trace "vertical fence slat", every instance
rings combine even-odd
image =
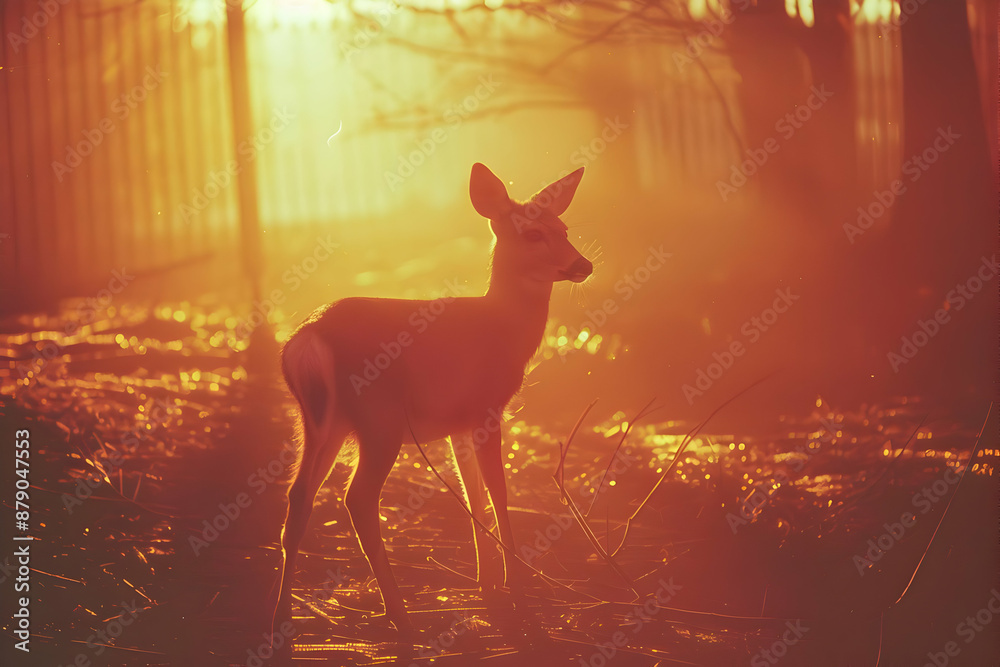
[[[41,137],[44,143],[38,146],[39,164],[38,179],[45,191],[41,219],[44,225],[43,240],[46,256],[59,280],[65,281],[66,271],[59,270],[66,266],[66,256],[69,250],[66,235],[66,219],[63,213],[63,188],[55,188],[53,163],[61,149],[58,118],[64,105],[58,94],[61,72],[54,65],[58,60],[58,32],[56,20],[49,20],[34,39],[38,49],[39,98],[43,105],[41,108],[49,110],[49,116],[44,123],[39,123]]]
[[[182,55],[177,76],[188,83],[182,87],[184,100],[183,111],[180,117],[184,133],[187,138],[192,164],[189,184],[178,207],[182,205],[191,206],[195,191],[201,188],[203,175],[207,173],[211,134],[208,130],[201,114],[205,108],[205,97],[202,93],[206,74],[203,66],[203,59],[199,58],[193,42],[193,30],[190,23],[186,23],[179,35],[178,49]],[[199,244],[206,247],[209,243],[209,237],[204,232],[205,219],[189,210],[183,217],[178,211],[175,218],[182,221],[190,244],[194,247]]]
[[[79,92],[79,105],[71,119],[69,137],[73,138],[80,137],[91,114],[90,109],[95,95],[94,72],[96,68],[94,58],[87,44],[95,43],[91,36],[93,28],[91,19],[84,15],[81,4],[73,3],[65,9],[73,12],[76,19],[76,49],[74,55],[75,65],[77,69],[76,88]],[[83,227],[78,235],[76,251],[81,269],[81,275],[77,277],[82,279],[92,262],[96,236],[93,223],[96,216],[95,209],[93,187],[89,174],[80,167],[67,175],[73,189],[75,205],[81,212]]]
[[[114,187],[112,164],[106,153],[107,145],[98,145],[93,147],[78,169],[80,176],[85,177],[93,209],[92,218],[86,223],[91,233],[91,252],[83,256],[89,280],[96,280],[98,275],[109,270],[117,241],[108,238],[114,234],[114,212],[111,206],[110,189]],[[108,76],[116,66],[113,48],[113,31],[114,13],[102,2],[95,5],[86,21],[92,27],[98,49],[88,48],[85,57],[92,61],[94,87],[90,99],[90,104],[79,136],[82,146],[92,146],[92,142],[84,136],[83,132],[90,134],[97,131],[103,119],[108,117],[113,97],[114,85],[109,85]]]
[[[174,14],[174,1],[170,0],[167,6],[169,12],[166,18],[165,31],[168,55],[164,69],[168,72],[170,79],[164,90],[164,98],[169,97],[170,103],[170,127],[171,143],[176,151],[176,188],[173,193],[173,198],[161,214],[175,243],[175,256],[192,255],[197,250],[192,242],[191,228],[178,215],[179,206],[188,198],[192,183],[192,163],[194,156],[194,148],[191,144],[191,138],[194,134],[195,126],[185,126],[184,117],[186,92],[191,86],[191,78],[181,68],[181,44],[178,32],[174,30],[173,20]]]
[[[11,45],[8,39],[3,39],[0,52],[0,94],[7,103],[0,105],[0,134],[4,139],[0,152],[0,211],[5,213],[0,219],[0,234],[6,234],[0,238],[0,302],[12,303],[24,279],[20,274],[22,269],[18,243],[19,238],[19,206],[14,164],[16,153],[13,143],[14,125],[11,117],[12,81],[14,62],[10,53]],[[6,36],[17,28],[13,10],[17,4],[13,2],[0,7],[0,35]]]
[[[157,241],[156,245],[160,253],[159,262],[168,264],[176,255],[176,242],[167,214],[176,200],[175,175],[178,169],[175,160],[175,141],[170,132],[168,124],[167,95],[172,84],[171,73],[167,71],[167,78],[146,93],[146,98],[141,104],[147,124],[152,151],[147,164],[147,171],[157,195],[149,212],[151,229]],[[164,55],[154,8],[150,13],[148,3],[135,3],[133,19],[143,32],[142,42],[147,48],[136,83],[144,86],[148,68],[158,71],[166,71],[163,65]]]
[[[231,106],[229,76],[229,62],[227,51],[225,25],[212,22],[212,61],[207,73],[211,84],[209,90],[209,99],[211,103],[209,120],[215,126],[211,129],[215,137],[209,169],[215,169],[235,158],[237,147],[233,144],[230,113]],[[217,243],[224,243],[233,248],[240,241],[237,232],[239,227],[236,184],[231,184],[224,194],[217,199],[217,204],[211,209],[214,213],[211,227],[205,230]]]
[[[29,101],[28,113],[31,117],[31,131],[29,136],[33,147],[31,165],[36,216],[35,225],[38,241],[38,249],[37,261],[45,270],[37,279],[43,292],[50,290],[57,277],[50,274],[58,266],[53,260],[52,254],[49,250],[53,235],[51,197],[48,186],[47,173],[51,173],[50,161],[48,160],[50,140],[48,125],[42,116],[31,112],[36,109],[49,109],[46,75],[45,40],[46,27],[38,29],[38,34],[31,38],[26,48],[31,64],[27,72],[30,91],[27,97]],[[29,6],[29,12],[38,7]]]
[[[32,148],[35,120],[31,117],[32,98],[30,81],[34,65],[30,42],[21,45],[12,67],[12,80],[14,87],[10,100],[16,109],[15,131],[11,143],[17,145],[19,158],[15,167],[15,185],[23,195],[24,209],[23,225],[19,229],[18,245],[24,250],[24,266],[27,270],[26,292],[32,293],[39,291],[39,285],[44,275],[44,267],[40,250],[40,230],[36,191],[37,173],[32,159],[35,153]],[[22,13],[30,11],[26,2],[22,6]]]
[[[44,275],[67,275],[60,291],[71,291],[121,264],[140,270],[178,261],[210,249],[239,246],[236,185],[224,186],[187,224],[180,215],[236,155],[242,137],[233,137],[224,23],[218,14],[205,15],[178,0],[90,0],[63,4],[53,22],[15,57],[3,80],[5,99],[0,129],[11,138],[0,154],[8,180],[0,196],[11,212],[18,237],[16,261]],[[254,131],[262,129],[282,104],[298,113],[291,126],[262,149],[256,157],[262,224],[328,228],[338,220],[375,219],[399,201],[382,180],[383,171],[395,168],[396,155],[411,153],[426,130],[396,129],[358,135],[373,106],[391,98],[364,71],[392,72],[395,79],[384,84],[400,101],[433,89],[436,67],[401,50],[377,33],[353,62],[346,62],[339,46],[357,35],[358,25],[331,17],[305,22],[251,4],[247,18]],[[653,89],[637,92],[636,131],[653,146],[636,145],[652,184],[683,170],[687,182],[716,178],[735,152],[725,124],[723,103],[693,68],[676,73],[666,45],[638,47],[637,76]],[[858,129],[881,128],[880,148],[868,146],[865,173],[884,177],[897,139],[885,126],[898,115],[894,93],[878,92],[898,70],[897,55],[870,40],[871,30],[861,49],[870,68],[882,64],[888,71],[864,80],[869,92],[859,97],[869,112]],[[59,184],[50,162],[109,117],[116,128]],[[421,173],[427,202],[450,202],[455,196],[439,184],[449,179],[445,155],[461,151],[450,143]],[[109,105],[141,84],[146,66],[160,66],[169,76],[121,118]],[[38,5],[14,0],[2,5],[6,31],[18,30],[21,19]],[[496,126],[478,121],[461,131],[469,151],[478,142],[489,146]],[[471,90],[443,89],[439,102],[454,105]],[[725,58],[709,54],[705,63],[715,71],[727,70]],[[329,149],[324,142],[343,120],[343,133]],[[5,61],[14,55],[5,40]],[[420,199],[411,183],[406,194]]]
[[[293,208],[291,221],[300,225],[309,219],[310,202],[316,202],[314,187],[316,174],[309,174],[305,167],[305,151],[316,151],[316,145],[306,130],[321,105],[302,104],[305,100],[300,96],[294,96],[294,109],[299,116],[287,126],[288,136],[275,141],[273,155],[274,160],[283,159],[291,177],[296,204]],[[305,26],[295,24],[292,36],[294,42],[292,50],[295,71],[306,73],[310,77],[315,76],[316,69],[307,62],[304,52],[305,45],[311,45],[308,39],[310,33]],[[306,90],[323,90],[315,86],[309,86]],[[330,113],[330,108],[325,108],[321,110],[326,115]],[[282,147],[291,145],[291,149],[283,152]]]
[[[162,137],[157,136],[152,132],[151,105],[143,104],[131,112],[129,118],[130,130],[134,133],[138,147],[138,175],[141,181],[144,196],[140,199],[136,217],[131,224],[145,231],[146,240],[141,246],[149,265],[156,266],[165,263],[168,258],[164,252],[156,221],[155,211],[160,210],[164,204],[164,196],[155,175],[151,171],[155,166],[155,160],[159,156]],[[139,81],[146,65],[150,64],[151,44],[147,31],[141,22],[131,22],[130,27],[134,57],[130,60],[133,66],[129,76],[130,81]]]
[[[69,41],[70,36],[67,25],[67,8],[61,7],[51,27],[55,39],[51,42],[53,53],[50,62],[56,63],[51,72],[51,89],[60,101],[54,107],[50,121],[54,129],[52,159],[61,162],[72,137],[70,83],[69,55],[71,47]],[[71,276],[79,275],[82,269],[80,258],[76,251],[79,219],[74,204],[74,191],[70,183],[58,183],[53,170],[49,175],[54,189],[58,215],[61,223],[57,241],[60,247],[60,267]]]

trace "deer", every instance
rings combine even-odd
[[[494,236],[488,288],[483,296],[425,300],[347,297],[314,311],[286,342],[281,351],[281,369],[286,383],[297,402],[302,441],[298,468],[287,495],[287,513],[280,537],[283,559],[277,608],[289,604],[298,551],[317,493],[331,471],[343,443],[351,436],[357,441],[358,460],[344,499],[357,539],[377,581],[387,619],[401,634],[414,631],[380,533],[379,508],[381,491],[403,444],[424,443],[448,438],[472,523],[477,565],[477,583],[484,592],[495,592],[513,584],[517,562],[501,450],[502,413],[523,384],[526,366],[542,343],[553,285],[560,281],[583,282],[593,273],[593,265],[570,243],[567,227],[560,218],[572,200],[585,169],[581,168],[548,185],[523,204],[510,199],[504,183],[480,162],[472,166],[469,190],[474,211],[488,220]],[[495,537],[482,534],[487,524],[487,492],[502,545],[502,571]],[[422,310],[440,313],[420,331],[413,328],[414,315]],[[370,360],[378,360],[379,374],[373,381],[360,381]]]

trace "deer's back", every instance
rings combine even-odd
[[[354,298],[343,299],[316,313],[295,335],[315,335],[331,350],[336,372],[338,405],[348,413],[378,420],[404,409],[420,439],[430,439],[480,425],[489,410],[502,409],[522,385],[525,365],[541,339],[541,328],[525,337],[523,322],[514,323],[480,296],[442,301]]]

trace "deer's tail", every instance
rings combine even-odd
[[[320,441],[325,441],[332,420],[331,409],[336,400],[334,359],[332,352],[317,334],[308,325],[296,332],[283,348],[281,356],[281,367],[285,381],[300,407],[303,429],[316,435]]]

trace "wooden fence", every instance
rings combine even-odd
[[[101,288],[117,269],[152,271],[234,253],[238,245],[236,185],[227,167],[239,151],[254,155],[263,228],[365,228],[372,236],[390,232],[388,220],[411,209],[414,202],[442,208],[464,197],[454,185],[455,164],[469,165],[487,149],[518,150],[495,121],[486,122],[440,148],[450,160],[428,160],[416,184],[396,193],[384,178],[427,132],[427,128],[373,124],[396,99],[437,99],[437,123],[447,128],[448,99],[454,104],[478,84],[455,75],[455,66],[420,57],[396,44],[393,35],[413,34],[418,15],[371,2],[369,17],[359,22],[344,3],[291,3],[279,12],[269,0],[255,0],[246,14],[254,134],[238,142],[233,139],[224,7],[222,0],[6,0],[0,10],[0,288],[0,310],[9,310],[41,296],[88,295]],[[636,112],[630,156],[646,188],[688,177],[710,190],[738,153],[731,127],[740,125],[735,76],[719,76],[731,118],[718,94],[694,76],[680,90],[667,74],[675,48],[644,47],[639,51],[624,50],[619,70],[632,82]],[[856,30],[860,168],[866,179],[878,182],[892,173],[899,156],[899,59],[869,25]],[[602,124],[582,103],[577,110],[538,110],[548,139],[575,146]],[[541,44],[554,33],[543,22],[512,26],[521,38],[538,29]],[[436,26],[419,25],[421,33],[452,30],[444,19]]]

